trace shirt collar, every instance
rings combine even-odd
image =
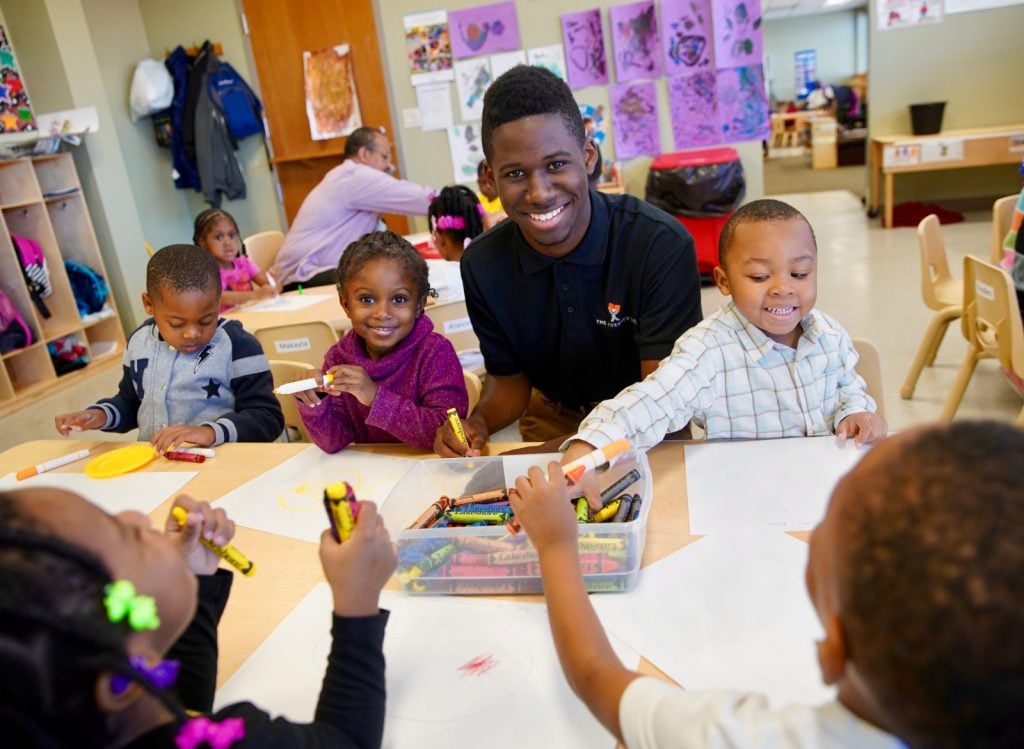
[[[515,237],[514,247],[524,273],[533,273],[543,271],[556,262],[565,262],[583,266],[603,265],[606,256],[609,230],[609,217],[606,202],[597,192],[589,191],[591,218],[587,231],[577,247],[564,257],[558,259],[545,256],[533,249],[526,240],[518,226],[514,225]]]
[[[736,307],[734,302],[730,301],[727,305],[727,309],[735,318],[738,324],[738,338],[744,349],[753,360],[759,361],[770,354],[778,344],[746,319]],[[803,331],[798,341],[795,353],[799,356],[801,351],[806,345],[815,346],[822,332],[821,323],[816,315],[812,312],[805,316],[800,322]]]

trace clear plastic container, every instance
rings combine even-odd
[[[537,556],[524,531],[513,535],[505,524],[479,526],[408,529],[441,496],[452,498],[507,488],[532,465],[546,467],[548,461],[560,459],[558,454],[535,454],[486,458],[421,461],[411,468],[382,504],[381,512],[399,552],[398,577],[406,592],[422,594],[540,594],[542,589]],[[602,491],[635,469],[640,477],[618,493],[637,494],[642,499],[637,519],[627,522],[582,523],[579,528],[580,559],[588,592],[629,590],[637,578],[646,538],[646,527],[653,497],[653,484],[645,452],[629,451],[598,477]]]

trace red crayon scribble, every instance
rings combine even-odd
[[[475,657],[457,669],[467,675],[476,676],[480,676],[491,670],[500,663],[489,655],[485,655]]]

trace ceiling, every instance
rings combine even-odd
[[[831,12],[848,11],[858,8],[865,8],[868,0],[762,0],[762,15],[765,20],[776,20],[785,18]]]

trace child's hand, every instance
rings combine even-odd
[[[253,297],[258,300],[263,300],[273,298],[277,296],[277,289],[269,285],[257,286],[252,291]]]
[[[213,429],[208,426],[174,425],[162,428],[152,436],[150,442],[158,454],[162,454],[168,450],[172,450],[187,442],[195,445],[204,447],[212,445],[216,437]]]
[[[598,474],[594,471],[588,471],[582,476],[577,484],[572,488],[573,496],[585,496],[593,513],[601,509],[602,505]],[[598,449],[594,445],[582,440],[572,440],[561,461],[563,466]]]
[[[562,466],[553,461],[548,464],[548,477],[538,466],[530,467],[527,476],[516,478],[514,491],[509,491],[509,500],[516,518],[525,530],[530,541],[541,556],[560,547],[575,553],[578,529],[578,525],[573,507],[569,501]]]
[[[180,495],[173,502],[173,507],[182,507],[189,513],[183,526],[170,513],[165,524],[165,533],[177,543],[190,571],[197,575],[211,575],[217,570],[220,559],[218,555],[201,544],[200,537],[218,546],[223,546],[229,543],[235,532],[235,525],[227,516],[223,509],[211,507],[208,502],[199,502],[185,495]]]
[[[55,427],[62,436],[66,436],[70,433],[101,428],[106,422],[106,414],[98,409],[87,409],[82,411],[57,415],[55,419]]]
[[[846,417],[839,424],[836,430],[836,435],[841,444],[849,437],[854,437],[858,446],[879,441],[887,435],[887,424],[884,418],[877,414],[866,412],[859,412]]]
[[[490,435],[489,431],[484,423],[479,419],[471,416],[461,420],[464,432],[469,445],[468,447],[461,442],[447,419],[436,429],[433,449],[440,457],[476,457],[481,455]]]
[[[324,386],[324,390],[330,395],[337,397],[346,392],[352,395],[364,406],[370,407],[378,391],[378,387],[364,370],[356,365],[338,365],[328,371],[334,377],[333,381]]]
[[[397,558],[388,533],[374,503],[360,500],[358,521],[350,538],[342,544],[336,541],[330,529],[325,530],[321,537],[320,556],[325,575],[332,589],[334,601],[334,613],[339,616],[355,617],[376,615],[379,610],[379,593],[396,568]]]
[[[283,284],[282,279],[281,271],[278,265],[274,264],[265,273],[268,279],[273,279],[276,293],[280,293],[280,290]]]

